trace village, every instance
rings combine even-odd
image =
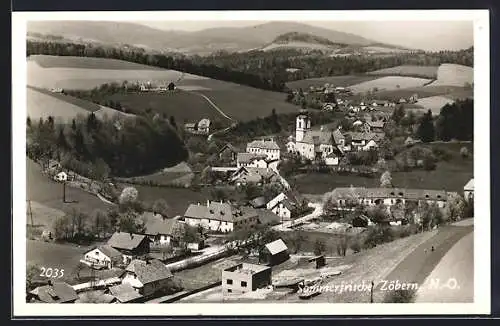
[[[409,189],[392,187],[389,182],[377,188],[345,186],[333,189],[321,199],[308,199],[293,189],[279,171],[283,161],[298,159],[302,164],[337,169],[348,153],[369,152],[377,156],[379,145],[384,138],[384,125],[389,117],[377,108],[387,108],[395,105],[387,102],[360,103],[359,107],[343,106],[339,100],[333,110],[345,110],[353,125],[353,131],[346,132],[340,127],[333,130],[326,127],[313,128],[308,110],[302,110],[296,115],[295,133],[288,136],[287,143],[278,143],[272,136],[252,140],[243,151],[228,143],[217,151],[219,166],[208,167],[213,185],[230,185],[236,187],[274,187],[272,198],[260,195],[243,202],[236,202],[226,198],[188,204],[183,215],[168,217],[160,211],[144,212],[141,217],[145,222],[143,232],[137,233],[116,231],[108,240],[93,247],[81,256],[78,270],[89,269],[88,282],[70,285],[57,279],[58,271],[48,268],[45,275],[55,277],[45,285],[38,286],[27,293],[27,302],[163,303],[182,301],[208,293],[207,301],[262,300],[281,300],[295,296],[303,301],[321,294],[298,291],[303,285],[322,284],[342,273],[342,266],[336,269],[335,258],[325,255],[325,242],[316,239],[308,253],[301,250],[300,242],[305,240],[287,234],[319,232],[335,240],[337,253],[341,257],[350,251],[355,255],[363,245],[353,245],[356,241],[344,239],[361,239],[368,228],[377,225],[396,227],[416,226],[416,232],[438,228],[438,223],[428,216],[434,207],[442,211],[458,198],[463,198],[464,205],[473,201],[474,184],[472,179],[465,185],[461,194],[439,189]],[[65,185],[83,178],[68,171],[61,172],[61,165],[52,160],[46,168],[54,180]],[[138,193],[132,186],[121,190],[120,205],[133,205]],[[192,278],[203,278],[207,265],[213,275],[205,282],[192,282]],[[207,118],[196,125],[206,136],[210,123]],[[45,231],[42,237],[45,241],[53,241],[53,234]],[[380,120],[372,120],[371,115],[382,114]],[[466,216],[460,213],[450,218],[459,219]],[[408,139],[407,145],[413,145],[415,141]],[[185,277],[183,273],[200,275]],[[370,112],[366,118],[362,117],[363,112]]]

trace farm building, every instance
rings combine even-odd
[[[149,213],[146,219],[145,227],[146,229],[145,233],[149,238],[152,245],[171,245],[175,246],[179,244],[181,240],[184,230],[184,224],[174,219],[168,219],[161,216]]]
[[[57,173],[54,177],[54,180],[60,182],[64,182],[68,180],[68,176],[66,172],[61,172]]]
[[[241,167],[233,173],[231,177],[231,182],[239,186],[250,184],[255,184],[259,185],[272,183],[277,182],[281,182],[281,180],[275,169],[268,168],[248,167]]]
[[[139,299],[142,298],[141,294],[133,287],[128,283],[124,283],[122,284],[116,285],[109,288],[106,292],[115,297],[118,302],[123,303],[129,303],[138,302]]]
[[[274,198],[267,203],[266,208],[281,218],[281,220],[289,220],[296,216],[297,211],[301,204],[298,197],[289,192],[285,193],[282,192]]]
[[[368,133],[372,132],[379,133],[384,131],[385,122],[381,120],[375,120],[377,121],[369,120],[367,121],[366,121],[362,128],[364,132]]]
[[[214,231],[218,231],[226,233],[243,228],[252,228],[256,226],[258,222],[258,215],[253,211],[248,210],[244,211],[234,205],[227,203],[207,201],[207,205],[193,204],[189,206],[184,214],[184,219],[187,224],[192,226],[196,226],[200,225],[205,228]]]
[[[135,289],[143,296],[150,296],[156,293],[168,290],[172,285],[172,278],[173,276],[169,269],[159,260],[154,259],[145,261],[141,260],[133,260],[127,267],[122,277],[122,283],[131,285]]]
[[[28,293],[28,302],[49,303],[74,303],[78,298],[77,294],[73,287],[68,284],[64,282],[53,282],[49,280],[49,283],[46,285],[38,287]]]
[[[149,238],[144,235],[130,233],[124,232],[115,232],[109,240],[107,244],[122,253],[124,265],[125,264],[129,263],[132,259],[145,254],[149,253],[150,243]]]
[[[331,198],[340,206],[349,206],[355,204],[363,204],[369,206],[375,206],[381,204],[383,204],[389,207],[399,203],[405,205],[406,203],[413,202],[419,205],[423,203],[427,203],[431,204],[436,203],[440,208],[444,208],[448,196],[447,192],[443,190],[407,189],[401,188],[380,188],[349,187],[345,188],[335,188],[331,194]]]
[[[239,153],[239,149],[235,147],[231,144],[227,143],[218,151],[219,159],[224,160],[228,160],[226,161],[232,162],[236,161],[238,153]]]
[[[211,122],[209,119],[205,118],[202,118],[198,123],[197,127],[197,131],[202,134],[208,134],[210,130],[210,126]]]
[[[470,179],[464,187],[464,198],[469,201],[473,200],[474,198],[474,178]]]
[[[111,269],[116,266],[121,264],[123,262],[123,258],[121,252],[108,245],[101,245],[89,251],[84,254],[84,258],[82,262],[95,268],[102,268]]]
[[[259,256],[259,261],[267,265],[274,266],[282,263],[289,259],[289,255],[288,248],[281,238],[277,240],[272,242],[265,245],[261,252]]]
[[[371,133],[361,132],[349,132],[345,134],[347,139],[346,143],[350,143],[350,148],[357,151],[362,150],[369,150],[377,147],[379,142],[385,137],[385,133],[377,133],[369,132]]]
[[[224,295],[231,294],[240,294],[257,290],[258,288],[262,288],[272,284],[271,275],[272,272],[270,267],[266,266],[245,263],[241,263],[222,270],[222,287]]]
[[[254,154],[262,154],[266,155],[269,160],[280,160],[280,149],[277,143],[272,139],[263,139],[261,140],[255,140],[247,144],[246,152]]]

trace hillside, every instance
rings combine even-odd
[[[341,47],[345,47],[348,45],[333,42],[326,38],[307,33],[291,32],[280,35],[274,39],[271,44],[269,44],[262,48],[263,51],[290,49],[295,49],[300,51],[317,50],[328,51],[332,51]]]
[[[336,43],[365,46],[379,43],[356,35],[294,22],[271,22],[255,26],[236,28],[232,27],[214,28],[191,32],[179,31],[173,23],[172,30],[160,30],[137,24],[124,22],[88,21],[39,21],[28,23],[27,29],[28,33],[47,34],[61,36],[67,39],[119,45],[130,45],[165,51],[176,51],[188,54],[206,54],[221,50],[238,52],[262,47],[274,41],[278,36],[288,33],[294,32],[313,35]]]

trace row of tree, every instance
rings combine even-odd
[[[82,171],[74,171],[80,174],[90,177],[95,177],[96,170],[108,170],[111,175],[118,176],[130,176],[150,173],[164,167],[174,165],[186,158],[187,153],[182,141],[167,119],[159,118],[137,117],[133,119],[120,119],[116,117],[98,119],[92,112],[86,117],[80,116],[72,120],[70,124],[56,123],[53,118],[49,116],[46,120],[32,121],[28,116],[27,123],[27,153],[29,157],[37,161],[45,159],[59,159],[63,165],[70,165],[74,168],[81,164],[87,167]],[[101,176],[97,179],[101,179],[107,176]]]

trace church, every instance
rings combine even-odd
[[[312,130],[311,125],[311,120],[307,111],[303,110],[296,116],[296,128],[295,137],[290,136],[287,145],[287,151],[290,153],[294,153],[312,161],[317,160],[323,160],[328,165],[338,165],[339,161],[339,157],[342,153],[341,148],[345,147],[345,139],[340,130],[330,131],[323,127],[318,130]]]

